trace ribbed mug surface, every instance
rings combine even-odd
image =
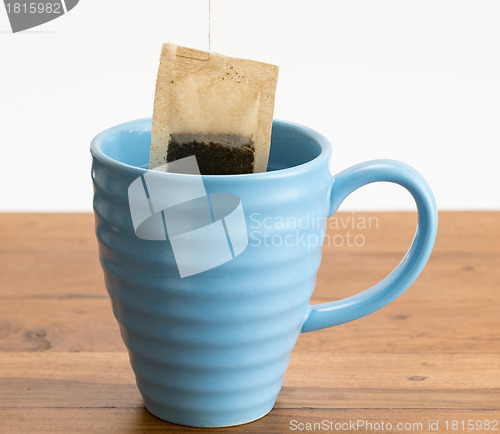
[[[174,423],[205,427],[227,426],[245,423],[262,417],[272,409],[280,390],[291,352],[306,316],[320,261],[332,179],[328,167],[330,146],[324,137],[308,128],[281,121],[274,121],[269,172],[249,175],[202,176],[207,193],[230,193],[240,197],[248,232],[248,246],[241,254],[221,266],[184,278],[180,277],[170,242],[142,240],[135,235],[128,198],[128,185],[147,171],[143,168],[149,158],[151,119],[144,119],[120,125],[102,133],[92,142],[95,225],[105,282],[138,385],[147,409],[156,416]]]

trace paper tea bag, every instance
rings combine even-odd
[[[169,44],[163,44],[156,86],[152,127],[152,137],[149,168],[152,169],[169,162],[195,154],[201,174],[236,174],[266,171],[269,155],[275,92],[278,73],[278,66],[253,61],[228,57]]]

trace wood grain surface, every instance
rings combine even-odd
[[[0,432],[90,432],[123,433],[163,431],[184,432],[188,431],[269,433],[310,432],[304,424],[332,423],[330,432],[350,432],[348,422],[356,424],[357,432],[496,432],[489,428],[467,430],[467,421],[500,420],[500,212],[442,212],[440,216],[438,235],[434,251],[425,270],[409,290],[389,306],[365,318],[330,329],[301,335],[293,352],[283,386],[274,409],[269,415],[253,423],[228,429],[191,429],[167,423],[149,414],[142,404],[104,285],[98,259],[92,214],[0,214]],[[346,297],[369,287],[388,274],[402,258],[414,234],[416,221],[415,213],[338,213],[329,223],[323,258],[312,303],[318,303]],[[429,423],[437,424],[438,431],[429,429]],[[458,429],[452,429],[453,420],[459,421]]]

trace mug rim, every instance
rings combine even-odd
[[[255,179],[265,177],[278,177],[301,173],[312,170],[316,167],[321,165],[324,161],[328,162],[332,152],[331,144],[325,136],[313,129],[293,122],[277,119],[273,119],[273,126],[278,125],[285,127],[289,127],[311,137],[321,147],[321,152],[313,159],[295,166],[263,172],[225,175],[200,175],[205,178],[223,180],[241,180],[246,178]],[[101,145],[110,135],[125,131],[132,132],[132,131],[145,132],[151,131],[151,127],[152,117],[146,117],[125,122],[111,127],[104,130],[95,136],[91,141],[90,150],[92,157],[104,164],[112,167],[116,169],[132,172],[138,175],[145,173],[152,169],[138,167],[120,161],[109,156],[102,150]],[[184,176],[197,176],[197,175],[177,173],[169,173],[169,175]]]

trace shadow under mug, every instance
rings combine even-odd
[[[240,198],[248,228],[248,247],[228,263],[182,279],[178,271],[170,242],[139,239],[135,234],[127,193],[132,182],[146,173],[151,139],[151,119],[142,119],[116,126],[101,133],[92,142],[95,223],[101,261],[107,290],[146,408],[155,415],[168,421],[189,426],[216,427],[244,424],[264,416],[272,409],[280,390],[291,352],[300,334],[348,322],[369,314],[392,302],[412,284],[422,270],[432,250],[437,230],[437,210],[430,187],[415,170],[402,163],[389,160],[375,160],[354,166],[332,177],[327,166],[332,151],[328,139],[306,127],[283,121],[274,121],[268,172],[254,174],[201,176],[207,193],[230,193]],[[361,293],[344,299],[316,305],[309,304],[319,268],[327,218],[333,214],[348,195],[361,186],[378,181],[394,182],[405,187],[414,197],[418,212],[418,225],[411,247],[397,267],[382,281]],[[189,177],[194,176],[164,173],[163,176]]]

